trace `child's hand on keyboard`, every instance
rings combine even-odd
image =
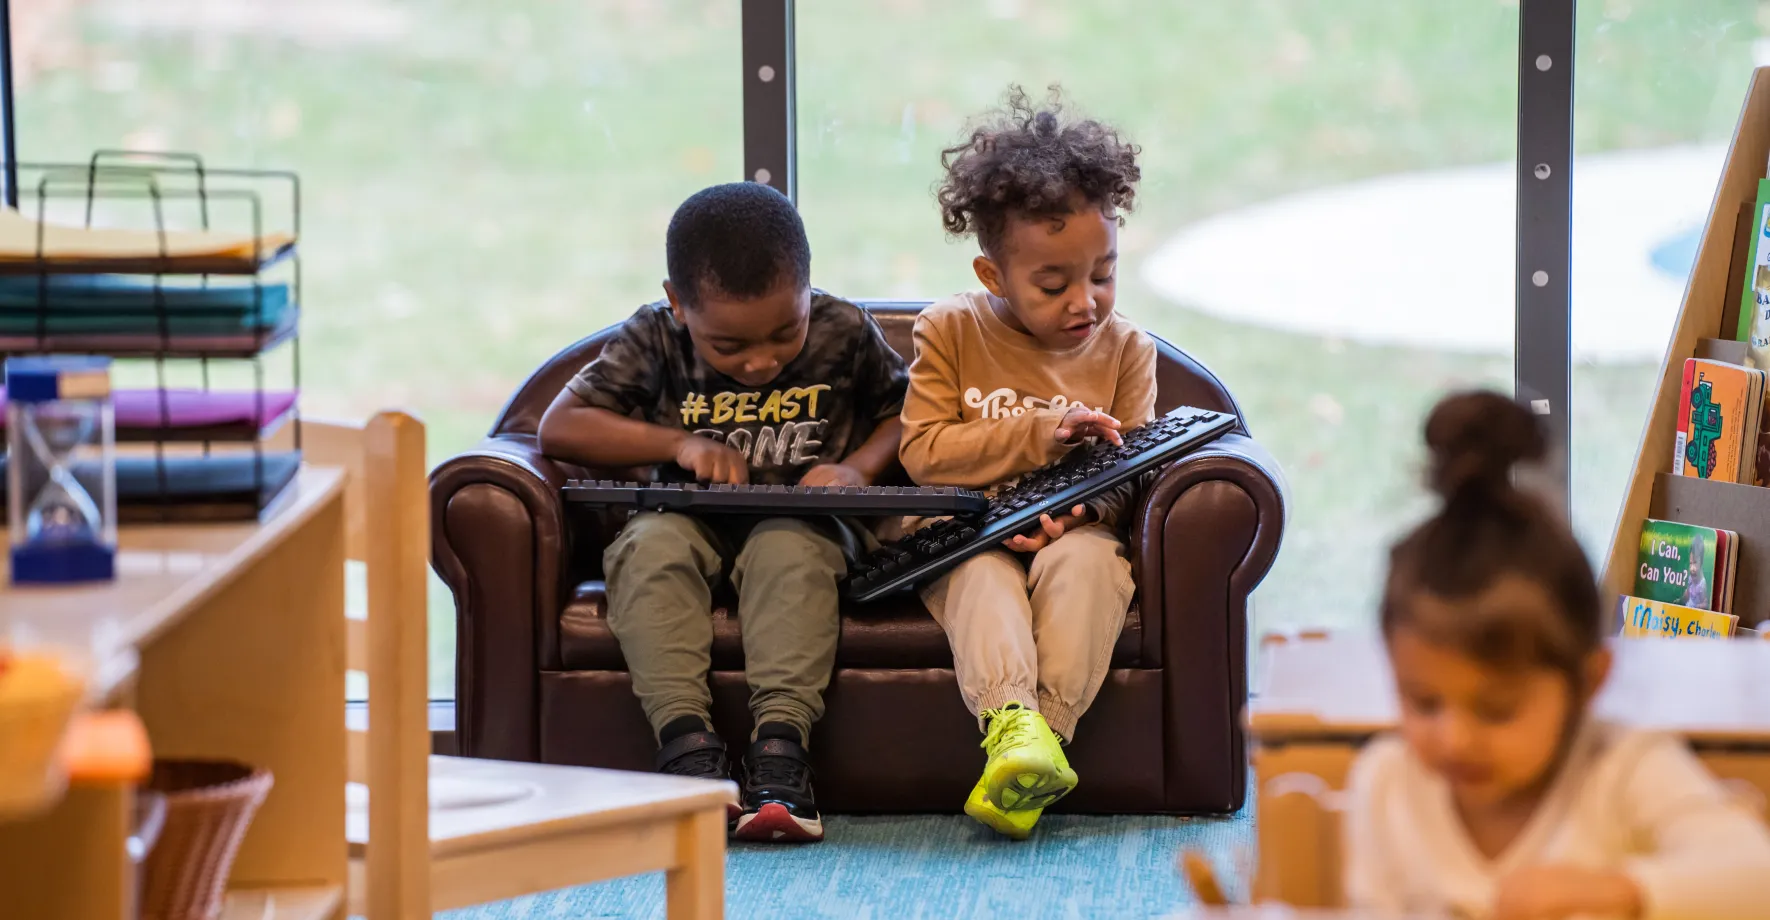
[[[1070,408],[1060,421],[1054,433],[1057,442],[1066,444],[1079,442],[1090,437],[1097,437],[1116,445],[1123,444],[1119,430],[1122,424],[1110,415],[1078,405]]]
[[[731,484],[748,484],[747,464],[743,455],[736,450],[718,441],[695,435],[686,436],[677,448],[675,462],[684,469],[693,473],[698,481]]]
[[[806,471],[799,484],[808,487],[841,487],[845,486],[862,487],[869,485],[865,476],[853,467],[837,463],[817,465]]]
[[[1077,504],[1072,508],[1070,513],[1054,517],[1047,513],[1040,516],[1040,528],[1028,534],[1017,535],[1003,542],[1004,547],[1019,552],[1036,552],[1053,542],[1069,530],[1083,525],[1089,522],[1090,511],[1085,505]]]

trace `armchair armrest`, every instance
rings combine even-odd
[[[1150,488],[1132,523],[1130,552],[1138,577],[1142,622],[1142,662],[1162,667],[1165,699],[1164,744],[1168,798],[1178,810],[1219,813],[1240,808],[1246,797],[1244,710],[1247,697],[1247,598],[1269,570],[1278,552],[1287,510],[1282,474],[1269,452],[1245,435],[1231,434],[1165,468]]]
[[[557,660],[558,618],[569,550],[559,490],[568,473],[544,455],[531,435],[496,436],[438,466],[430,475],[434,568],[453,593],[457,608],[457,733],[463,755],[534,761],[539,757],[537,672]]]

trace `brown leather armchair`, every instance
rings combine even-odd
[[[433,563],[457,601],[457,739],[464,756],[650,770],[655,745],[603,614],[602,549],[621,524],[614,515],[563,509],[558,490],[567,477],[590,475],[541,456],[535,434],[540,416],[568,378],[597,354],[607,330],[556,354],[516,391],[485,441],[432,472]],[[1278,466],[1243,429],[1169,466],[1160,474],[1130,525],[1131,554],[1139,589],[1104,685],[1068,753],[1082,783],[1058,808],[1074,812],[1220,814],[1238,810],[1245,802],[1247,767],[1242,715],[1247,693],[1247,599],[1276,558],[1286,505]],[[845,609],[825,718],[814,732],[812,749],[820,807],[829,812],[953,812],[964,802],[983,761],[976,724],[959,699],[947,639],[914,594]],[[712,683],[716,728],[727,739],[747,738],[750,727],[738,625],[729,608],[715,611]],[[1237,413],[1233,397],[1207,369],[1159,338],[1158,412],[1183,404]],[[923,303],[870,302],[893,346],[909,357],[913,317]],[[633,478],[633,472],[603,471],[596,478]]]

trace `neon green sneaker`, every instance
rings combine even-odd
[[[1061,798],[1077,785],[1077,777],[1069,765],[1058,740],[1042,716],[1018,703],[1009,703],[1001,709],[986,711],[989,727],[982,746],[989,753],[981,781],[989,800],[1005,812],[1043,809]]]
[[[1015,840],[1023,840],[1028,838],[1043,809],[1003,811],[987,798],[985,782],[981,777],[969,795],[963,810],[969,816],[1002,835]]]

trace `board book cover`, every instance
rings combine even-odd
[[[1757,486],[1770,486],[1770,376],[1767,375],[1765,403],[1759,414],[1758,434],[1755,446],[1754,473],[1751,484]],[[1695,357],[1738,365],[1748,365],[1747,343],[1731,339],[1713,339],[1705,338],[1698,341]],[[1766,373],[1770,375],[1770,367],[1765,367]]]
[[[1619,597],[1616,612],[1618,634],[1626,638],[1731,638],[1737,625],[1738,616],[1659,602],[1631,596]]]
[[[1761,417],[1763,413],[1765,371],[1704,359],[1686,359],[1681,383],[1672,469],[1673,475],[1749,484],[1755,481],[1757,445]]]
[[[1737,561],[1737,535],[1730,531],[1676,522],[1647,519],[1641,529],[1637,576],[1634,589],[1635,596],[1652,601],[1721,612],[1730,612],[1733,569]]]
[[[1751,224],[1751,239],[1741,291],[1736,338],[1748,344],[1748,363],[1753,367],[1770,368],[1770,244],[1770,193],[1770,179],[1759,179]]]

